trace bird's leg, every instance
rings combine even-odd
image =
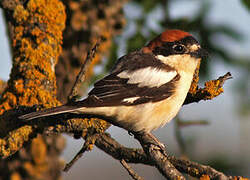
[[[160,149],[164,155],[167,155],[166,149],[165,145],[158,140],[152,133],[148,132],[140,131],[142,132],[132,132],[130,133],[134,134],[135,138],[140,142],[142,146],[143,146],[147,145],[145,146],[153,145]]]
[[[148,137],[149,136],[155,141],[157,146],[160,146],[160,149],[164,149],[165,152],[166,148],[165,145],[158,140],[152,133],[148,133]]]

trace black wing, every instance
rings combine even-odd
[[[94,84],[94,88],[89,92],[89,96],[79,104],[85,105],[89,107],[112,106],[128,105],[127,106],[140,104],[148,102],[156,102],[162,100],[171,96],[175,87],[176,81],[178,81],[180,77],[178,74],[170,81],[168,83],[164,84],[159,87],[139,87],[138,84],[127,84],[128,79],[119,78],[116,73],[107,76]]]
[[[174,69],[155,58],[152,54],[148,53],[144,53],[141,51],[135,51],[120,58],[115,65],[110,74],[94,84],[94,88],[89,92],[88,96],[85,100],[78,102],[80,107],[81,106],[95,107],[106,106],[135,105],[144,103],[149,102],[154,102],[162,100],[171,96],[175,87],[176,82],[180,78],[178,74],[170,81],[164,84],[159,87],[141,87],[136,84],[128,83],[129,78],[121,78],[116,75],[124,71],[131,73],[136,70],[145,68],[150,67],[159,69],[163,69],[168,72],[169,71],[174,71]]]

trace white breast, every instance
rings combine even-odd
[[[170,97],[162,101],[151,103],[142,104],[134,106],[124,106],[114,107],[110,108],[110,112],[112,112],[116,118],[115,122],[125,129],[132,131],[145,131],[149,132],[160,127],[164,125],[175,117],[182,105],[186,97],[188,91],[190,87],[191,83],[193,77],[192,74],[185,74],[185,72],[180,72],[181,77],[177,85],[177,89],[175,93]]]
[[[162,101],[154,103],[149,103],[145,105],[138,105],[137,109],[137,113],[141,113],[143,114],[138,117],[137,115],[137,120],[132,117],[131,116],[131,121],[135,121],[130,123],[130,127],[132,127],[136,130],[139,131],[143,130],[149,132],[160,127],[164,125],[173,119],[179,111],[185,99],[190,87],[192,80],[193,76],[191,75],[185,74],[181,74],[181,77],[177,86],[177,89],[175,93],[170,97]]]

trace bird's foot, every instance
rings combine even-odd
[[[149,133],[148,132],[148,136],[150,136],[154,142],[151,143],[156,146],[153,148],[158,148],[158,150],[159,150],[165,155],[167,155],[167,153],[165,145],[158,140],[153,134]]]
[[[135,135],[133,136],[137,137],[135,138],[137,139],[141,142],[139,139],[141,139],[144,143],[142,144],[149,146],[147,145],[152,146],[153,144],[153,149],[158,150],[160,150],[163,154],[167,156],[167,153],[165,145],[158,140],[154,135],[148,132],[129,132]]]

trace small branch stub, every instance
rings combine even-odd
[[[97,49],[100,44],[101,40],[97,42],[90,52],[88,52],[87,56],[82,66],[81,65],[81,69],[72,88],[70,95],[68,97],[68,102],[70,102],[75,101],[77,97],[79,94],[79,90],[81,85],[85,80],[86,76],[86,72],[89,67],[91,63],[91,62],[95,56]]]
[[[194,102],[198,102],[202,100],[210,100],[216,97],[222,93],[224,92],[223,87],[222,87],[226,81],[233,78],[230,72],[228,72],[224,75],[219,77],[218,79],[205,82],[205,87],[203,88],[198,88],[198,85],[195,90],[193,88],[191,92],[189,90],[189,92],[185,100],[184,105],[187,104],[193,103]]]
[[[124,168],[128,171],[129,175],[135,180],[145,180],[137,174],[126,162],[123,158],[121,161],[120,159],[120,162]]]

